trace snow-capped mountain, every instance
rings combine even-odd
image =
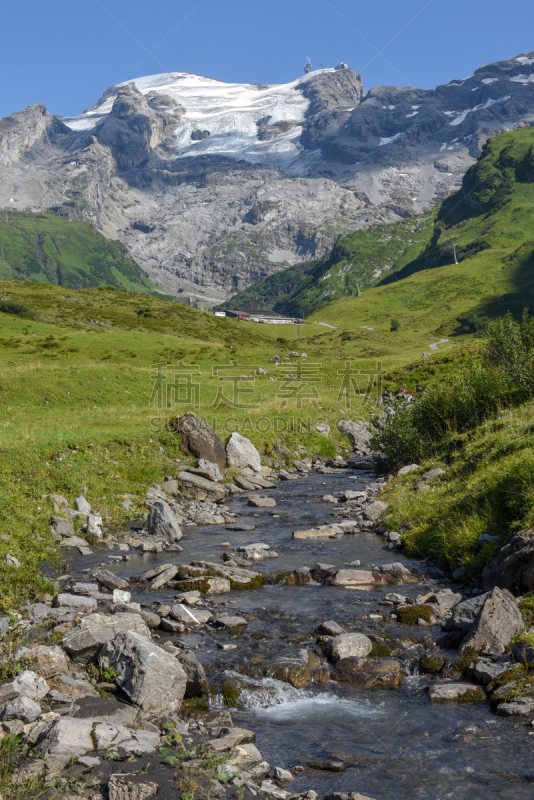
[[[0,121],[0,203],[39,209],[50,208],[68,217],[88,219],[106,235],[122,240],[135,258],[166,291],[182,292],[216,301],[227,297],[288,264],[321,256],[341,233],[419,211],[438,201],[457,186],[489,135],[534,123],[534,53],[480,67],[473,75],[427,91],[408,87],[377,87],[366,93],[360,75],[350,68],[320,69],[282,86],[232,84],[179,72],[145,77],[109,88],[92,108],[74,117],[52,117],[39,104]]]
[[[300,140],[306,115],[310,102],[302,92],[303,85],[318,78],[318,73],[306,75],[288,84],[271,86],[261,85],[229,84],[200,76],[183,73],[168,73],[141,78],[131,82],[146,97],[151,98],[155,94],[168,96],[184,109],[181,123],[176,130],[176,157],[213,154],[242,159],[252,163],[266,164],[293,174],[305,173],[308,169],[308,159],[302,158],[303,150]],[[116,95],[111,94],[93,108],[75,117],[63,118],[63,122],[74,131],[94,131],[112,111]],[[319,74],[325,75],[335,70],[321,70]],[[118,88],[129,85],[121,83]]]

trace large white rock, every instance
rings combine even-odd
[[[51,757],[61,760],[82,755],[89,752],[116,751],[123,753],[131,753],[140,752],[151,753],[157,750],[160,744],[159,734],[142,730],[129,729],[122,725],[103,722],[97,722],[93,719],[81,719],[69,717],[61,717],[53,723],[39,745],[41,751],[45,757]]]
[[[136,705],[147,711],[160,712],[167,712],[179,709],[185,693],[187,677],[179,662],[171,655],[139,634],[131,632],[121,632],[116,635],[114,639],[105,644],[99,656],[100,668],[112,667],[117,675],[116,682]]]
[[[257,473],[261,473],[261,459],[258,451],[250,440],[236,432],[231,434],[226,446],[226,454],[228,466],[239,471],[250,470]]]
[[[54,597],[52,604],[54,608],[62,608],[68,610],[87,614],[97,610],[98,604],[95,598],[67,593],[60,593]]]
[[[223,477],[220,471],[219,466],[215,463],[201,458],[197,460],[197,468],[206,472],[210,475],[217,481],[222,481]]]
[[[88,502],[85,497],[81,496],[75,499],[75,505],[78,512],[87,515],[91,514],[91,506]]]
[[[465,683],[445,683],[432,686],[429,690],[429,698],[431,703],[462,702],[466,701],[465,695],[468,695],[469,699],[474,702],[483,702],[486,698],[485,692],[479,687]]]
[[[86,525],[87,533],[93,535],[98,539],[103,539],[103,521],[101,515],[97,514],[93,514],[89,513],[87,517]]]
[[[23,696],[38,700],[42,699],[49,692],[50,688],[46,681],[40,676],[31,670],[27,670],[11,681],[0,686],[0,703],[11,700],[16,697]]]
[[[388,508],[388,504],[382,501],[376,500],[370,503],[369,503],[363,507],[363,513],[366,519],[372,521],[377,521],[380,517]]]
[[[125,612],[112,615],[92,614],[82,619],[78,625],[66,634],[63,639],[63,647],[74,662],[78,665],[82,666],[96,659],[97,655],[104,644],[112,639],[121,631],[130,631],[140,634],[150,641],[151,637],[150,631],[142,617],[134,613]]]
[[[372,435],[367,429],[364,423],[360,421],[359,423],[349,420],[343,419],[338,422],[338,430],[349,438],[355,450],[356,450],[363,454],[366,454],[370,452],[369,448]]]
[[[182,539],[182,532],[169,505],[163,499],[157,499],[154,503],[149,513],[147,521],[147,530],[149,534],[162,537],[171,543]]]
[[[348,633],[333,637],[328,642],[326,646],[326,652],[327,656],[331,661],[336,662],[342,659],[351,657],[362,658],[366,657],[372,649],[372,642],[367,636],[357,633]]]
[[[182,604],[175,604],[172,607],[171,615],[177,620],[187,625],[197,625],[204,624],[213,616],[209,611],[203,610],[190,609],[186,606]]]
[[[0,712],[0,718],[3,722],[15,719],[19,719],[26,723],[34,722],[41,714],[41,708],[38,702],[26,696],[21,696],[9,701],[4,705]]]

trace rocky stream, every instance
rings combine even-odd
[[[129,537],[109,539],[107,551],[65,538],[68,516],[52,518],[69,555],[70,570],[58,579],[62,591],[27,607],[18,624],[29,631],[29,646],[14,657],[29,659],[27,672],[1,687],[3,732],[21,735],[32,748],[13,776],[19,783],[41,773],[64,788],[61,796],[134,800],[213,797],[329,798],[333,800],[479,800],[532,798],[533,785],[534,706],[525,677],[525,659],[505,643],[521,628],[516,600],[506,590],[471,588],[448,578],[429,563],[406,559],[399,536],[379,520],[386,507],[379,499],[385,482],[373,475],[371,458],[356,454],[352,460],[322,463],[304,459],[297,468],[265,477],[247,470],[217,503],[210,501],[205,462],[186,479],[206,490],[205,500],[177,500],[175,479],[149,489],[147,499],[152,508]],[[40,646],[37,632],[51,625],[64,636],[61,646]],[[159,538],[150,535],[150,520],[159,515]],[[213,480],[213,493],[223,485]]]

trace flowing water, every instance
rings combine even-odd
[[[258,562],[251,568],[265,573],[324,563],[341,567],[359,558],[363,567],[402,560],[422,577],[418,583],[356,590],[312,584],[304,586],[275,585],[218,596],[212,601],[227,613],[244,612],[250,621],[245,635],[238,638],[198,631],[179,638],[194,649],[213,682],[235,678],[241,683],[240,709],[231,711],[236,724],[255,730],[257,746],[270,765],[291,768],[314,760],[343,760],[347,770],[337,773],[309,768],[295,777],[291,790],[358,791],[377,800],[498,800],[520,800],[534,797],[534,728],[497,717],[484,705],[430,705],[424,688],[434,679],[418,675],[417,662],[440,630],[408,626],[376,618],[387,611],[379,602],[391,590],[415,597],[433,587],[447,585],[438,572],[408,560],[383,549],[384,539],[373,534],[358,534],[324,542],[291,540],[292,530],[333,522],[332,506],[322,501],[322,495],[363,487],[372,479],[364,472],[329,476],[313,474],[298,481],[282,483],[268,494],[278,502],[275,509],[251,510],[243,496],[229,503],[241,523],[257,525],[255,531],[239,532],[220,526],[191,528],[184,533],[182,563],[200,559],[221,562],[222,551],[253,542],[266,542],[280,558]],[[317,623],[333,619],[348,629],[402,641],[403,683],[398,689],[364,690],[335,682],[298,689],[266,676],[269,663],[281,657],[306,658],[306,648],[313,648]],[[126,564],[117,564],[116,571],[128,577],[170,560],[168,554],[136,556]],[[132,599],[143,603],[172,600],[176,592],[134,593]],[[224,651],[217,644],[227,642],[238,646]]]

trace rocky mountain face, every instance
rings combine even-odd
[[[377,87],[366,93],[360,75],[350,68],[319,70],[282,86],[228,84],[180,72],[151,76],[109,88],[92,108],[73,118],[52,117],[41,104],[0,120],[0,205],[39,210],[51,209],[67,218],[87,220],[108,237],[122,241],[135,259],[164,290],[217,303],[289,265],[323,256],[342,233],[405,217],[434,205],[459,186],[465,170],[480,153],[481,145],[490,135],[534,123],[534,53],[530,54],[483,66],[471,76],[428,91],[407,87]]]

